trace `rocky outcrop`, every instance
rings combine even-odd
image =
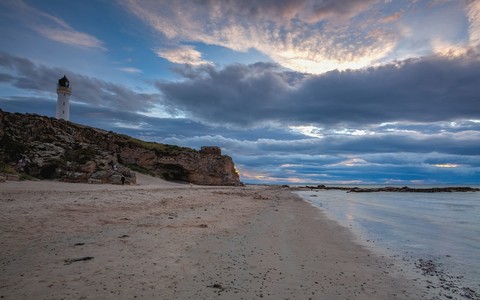
[[[475,192],[480,191],[480,189],[476,188],[468,187],[444,187],[422,188],[412,188],[405,186],[403,187],[394,187],[372,188],[352,188],[349,192],[361,193],[364,192],[398,192],[421,193],[430,193],[451,192]]]
[[[377,188],[341,187],[319,185],[317,186],[305,186],[306,189],[313,190],[343,190],[348,192],[357,193],[380,192],[389,192],[428,193],[453,192],[479,192],[480,190],[479,188],[465,187],[443,187],[421,188],[413,188],[405,186],[403,187],[381,187]]]
[[[215,147],[208,147],[209,151],[199,151],[189,148],[156,143],[146,142],[121,134],[72,123],[67,121],[29,114],[8,113],[0,110],[0,164],[11,166],[21,173],[44,179],[57,179],[74,182],[107,183],[114,183],[121,184],[123,179],[126,184],[136,183],[134,171],[146,173],[169,180],[189,182],[202,185],[239,185],[240,181],[231,158],[221,154],[220,149],[212,151]]]

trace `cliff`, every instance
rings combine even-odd
[[[207,151],[199,151],[189,148],[142,141],[125,135],[55,119],[31,114],[8,113],[0,110],[0,165],[15,168],[18,172],[42,179],[54,179],[75,182],[110,183],[121,183],[122,177],[127,184],[136,182],[134,170],[171,180],[189,182],[202,185],[239,185],[240,181],[231,158],[221,154],[221,150],[211,151],[218,147],[205,147]]]

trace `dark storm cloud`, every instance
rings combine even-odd
[[[198,74],[196,78],[194,73],[189,72],[189,79],[182,82],[158,82],[157,85],[164,95],[164,104],[171,108],[186,112],[197,118],[211,123],[244,124],[259,123],[271,119],[271,115],[278,109],[273,104],[285,102],[280,98],[288,92],[288,85],[282,73],[272,70],[272,66],[268,64],[241,65],[236,63],[221,70],[210,68]]]
[[[457,163],[465,157],[463,164],[478,164],[480,152],[478,141],[480,137],[478,133],[467,132],[455,138],[456,133],[445,133],[437,135],[430,135],[421,137],[394,133],[371,136],[332,136],[321,139],[316,138],[300,139],[291,136],[283,139],[268,139],[265,132],[264,137],[253,140],[246,140],[241,138],[241,133],[231,134],[226,130],[222,135],[229,136],[235,136],[235,138],[227,138],[221,135],[214,135],[171,137],[163,140],[168,143],[178,144],[197,148],[202,145],[213,144],[220,146],[224,149],[234,150],[236,158],[249,166],[262,165],[268,165],[268,161],[272,159],[278,164],[295,164],[299,161],[307,165],[324,164],[333,164],[343,157],[362,157],[373,164],[404,165],[410,163],[422,165],[427,157],[439,163]]]
[[[9,72],[9,74],[0,77],[0,81],[7,81],[16,88],[33,91],[50,92],[55,91],[56,83],[55,79],[61,77],[66,74],[73,86],[83,87],[77,90],[73,87],[72,100],[78,102],[100,107],[100,106],[113,108],[114,107],[119,110],[136,112],[147,111],[158,101],[158,95],[154,94],[146,94],[138,93],[124,86],[77,74],[64,69],[47,67],[43,65],[36,64],[27,59],[10,55],[5,53],[0,53],[0,67]]]
[[[73,102],[71,106],[71,121],[75,123],[84,124],[95,127],[127,134],[150,141],[162,142],[197,148],[206,145],[223,145],[221,147],[236,148],[243,143],[251,143],[266,136],[270,138],[279,140],[286,139],[300,139],[303,135],[274,128],[263,128],[259,130],[244,130],[236,128],[213,127],[187,119],[179,118],[167,118],[151,117],[133,112],[119,111],[113,108],[92,106]],[[56,99],[37,97],[16,97],[0,97],[0,109],[10,112],[33,113],[50,117],[55,117]],[[226,135],[235,138],[225,138]]]
[[[29,113],[33,113],[45,116],[53,117],[55,115],[56,103],[51,99],[42,98],[36,97],[24,97],[15,96],[11,97],[0,97],[0,109],[8,112]]]
[[[270,153],[290,152],[295,153],[309,154],[309,155],[326,153],[333,154],[354,154],[377,153],[411,152],[418,153],[430,153],[435,152],[449,154],[476,155],[480,155],[480,147],[478,143],[480,136],[478,132],[461,137],[457,137],[453,134],[432,135],[420,137],[413,135],[388,134],[363,136],[333,136],[322,139],[315,138],[292,141],[263,140],[259,141],[257,146],[264,151]]]
[[[339,183],[357,180],[364,182],[387,182],[399,180],[421,180],[425,182],[436,180],[447,182],[459,182],[478,181],[480,177],[480,150],[477,142],[480,138],[477,131],[472,131],[473,121],[463,125],[464,131],[458,131],[458,127],[440,127],[444,131],[428,135],[394,132],[362,136],[331,135],[324,138],[306,138],[299,134],[276,128],[263,128],[246,130],[223,127],[212,127],[186,119],[154,118],[133,113],[72,103],[72,121],[78,123],[126,134],[146,140],[191,147],[197,149],[205,145],[219,145],[224,153],[233,157],[236,165],[242,171],[242,180],[246,182],[264,182],[287,183],[297,180],[313,183]],[[7,99],[0,99],[0,108],[6,111],[34,113],[53,116],[55,108],[54,99],[25,97],[12,97]],[[439,168],[434,165],[457,164],[459,168]],[[417,132],[421,131],[420,125],[415,125]],[[260,174],[265,176],[257,180],[256,175]],[[396,129],[400,130],[401,126],[397,125]]]
[[[476,155],[470,155],[448,154],[438,152],[426,153],[417,153],[412,151],[410,152],[384,153],[370,153],[361,155],[362,158],[372,164],[396,167],[400,167],[410,165],[422,166],[423,165],[434,165],[447,163],[467,166],[471,167],[480,168],[480,156]]]
[[[8,74],[0,73],[0,82],[10,82],[14,80],[16,78]]]
[[[250,65],[231,65],[219,70],[212,68],[197,74],[190,72],[188,78],[180,82],[158,82],[157,87],[163,92],[165,104],[171,108],[186,112],[192,117],[208,122],[234,124],[245,126],[276,122],[286,125],[308,123],[326,125],[353,124],[357,126],[398,121],[425,122],[433,122],[462,119],[480,119],[480,60],[475,56],[465,56],[456,58],[436,57],[409,60],[384,66],[362,70],[341,72],[335,71],[318,76],[308,76],[291,73],[260,64]],[[294,74],[297,78],[292,80]]]
[[[465,57],[452,59],[433,58],[407,61],[400,64],[359,71],[331,72],[319,77],[287,71],[275,64],[231,65],[219,70],[212,67],[178,69],[187,78],[181,82],[160,82],[156,85],[162,90],[166,105],[172,110],[177,110],[195,118],[156,118],[139,114],[135,106],[141,104],[148,108],[151,95],[146,98],[122,86],[74,74],[66,75],[84,90],[81,99],[74,89],[75,101],[71,105],[71,121],[125,134],[146,140],[192,147],[197,149],[205,145],[221,146],[223,153],[232,156],[245,182],[294,182],[298,180],[339,183],[354,180],[366,182],[398,182],[402,180],[457,182],[478,182],[480,178],[480,126],[478,109],[479,63]],[[11,85],[38,95],[34,97],[0,97],[0,108],[7,111],[34,113],[54,116],[56,96],[53,92],[56,82],[51,82],[51,78],[59,78],[65,71],[60,69],[48,68],[14,56],[0,55],[0,70],[8,74],[0,79],[7,86]],[[288,125],[321,124],[315,131],[321,138],[305,136],[297,129]],[[263,126],[251,128],[252,124]],[[353,125],[344,128],[344,123]]]
[[[75,123],[86,124],[90,126],[131,135],[137,137],[141,137],[153,141],[158,141],[171,137],[186,137],[202,135],[207,131],[222,133],[221,129],[212,129],[204,125],[184,119],[158,118],[146,116],[132,112],[119,111],[111,108],[101,107],[74,103],[71,103],[71,121]],[[0,109],[10,112],[33,113],[50,117],[54,117],[55,113],[56,103],[55,99],[42,98],[36,97],[14,97],[0,98]]]
[[[258,170],[258,173],[246,174],[245,179],[250,182],[261,182],[269,179],[267,178],[256,178],[255,175],[262,175],[269,178],[274,182],[302,182],[335,184],[356,181],[364,183],[373,182],[412,184],[412,180],[426,183],[445,182],[476,183],[480,177],[480,159],[476,156],[434,154],[402,153],[374,154],[365,154],[352,156],[332,155],[308,155],[288,154],[285,151],[284,155],[271,155],[265,154],[257,157],[245,156],[236,157],[236,163],[240,169]],[[459,168],[444,168],[436,166],[448,163],[458,164]],[[263,168],[258,168],[259,164]]]

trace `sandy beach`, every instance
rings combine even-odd
[[[138,174],[138,186],[75,184],[44,181],[6,182],[0,184],[0,298],[5,299],[348,299],[430,299],[426,289],[421,286],[420,281],[395,267],[388,258],[377,256],[355,242],[349,230],[328,219],[319,211],[293,194],[286,188],[261,186],[233,187],[216,187],[194,186],[167,182]]]

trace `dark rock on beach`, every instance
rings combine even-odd
[[[451,192],[476,192],[480,191],[480,188],[464,187],[445,187],[423,188],[411,188],[406,186],[402,187],[383,187],[377,188],[341,187],[337,187],[333,186],[329,187],[324,185],[320,185],[316,186],[307,186],[299,189],[318,190],[343,190],[347,192],[359,193],[374,192],[398,192],[421,193],[428,193]]]
[[[451,192],[473,192],[480,191],[480,189],[476,188],[466,187],[447,187],[425,188],[410,188],[405,186],[400,188],[396,187],[372,188],[354,188],[348,191],[351,192],[399,192],[428,193]]]
[[[431,278],[435,278],[438,280],[428,280],[429,286],[426,288],[434,288],[441,290],[440,296],[442,293],[445,298],[452,299],[471,299],[476,300],[480,299],[480,294],[476,292],[476,291],[469,287],[464,287],[460,286],[453,276],[449,275],[446,271],[440,268],[438,264],[434,260],[428,259],[419,259],[415,262],[415,266],[422,271],[422,275]]]

